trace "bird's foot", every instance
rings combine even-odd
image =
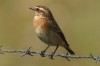
[[[55,59],[53,57],[55,53],[51,53],[49,58],[53,60]]]
[[[44,55],[45,51],[41,51],[41,55],[40,53],[41,57],[45,57],[45,53]]]

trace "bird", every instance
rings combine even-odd
[[[40,6],[36,6],[32,8],[28,8],[34,11],[35,13],[35,15],[33,19],[33,23],[35,30],[36,34],[41,41],[48,45],[46,49],[43,51],[41,51],[41,56],[45,57],[44,56],[44,54],[49,47],[52,46],[56,46],[56,48],[52,54],[51,55],[51,59],[53,59],[53,57],[56,52],[56,51],[58,48],[60,46],[66,49],[71,55],[75,55],[74,51],[70,48],[68,43],[62,31],[58,25],[52,14],[52,13],[48,7],[39,5]]]

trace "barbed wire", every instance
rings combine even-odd
[[[69,55],[68,53],[66,54],[54,54],[54,58],[55,57],[57,56],[65,58],[69,61],[70,61],[69,58],[74,58],[79,59],[82,58],[80,59],[85,58],[92,59],[98,61],[100,61],[100,56],[93,56],[91,53],[87,56],[81,56],[73,55]],[[35,52],[30,50],[31,48],[31,47],[26,50],[6,50],[0,49],[0,53],[2,54],[7,53],[22,53],[24,54],[20,57],[22,57],[26,55],[32,56],[36,54],[40,54],[41,55],[41,52]],[[43,57],[48,56],[51,56],[53,54],[49,53],[45,52],[47,53],[44,53],[45,56]],[[44,56],[42,56],[40,56],[42,57]],[[0,47],[1,47],[1,46],[0,45]]]

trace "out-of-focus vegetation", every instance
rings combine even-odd
[[[64,33],[66,37],[68,42],[73,50],[75,51],[76,55],[89,55],[89,53],[92,53],[94,55],[100,55],[99,51],[100,49],[100,1],[98,0],[0,0],[0,45],[4,46],[3,49],[24,49],[22,50],[28,49],[31,45],[32,47],[32,49],[30,50],[36,51],[40,51],[44,49],[47,45],[46,45],[38,39],[34,31],[32,20],[34,16],[34,12],[30,10],[29,11],[29,7],[33,7],[39,5],[44,5],[50,8],[56,20]],[[2,55],[1,53],[0,58],[0,66],[63,66],[86,66],[100,66],[100,62],[96,64],[94,60],[86,59],[69,59],[72,61],[68,62],[66,59],[58,57],[55,57],[55,60],[51,60],[47,57],[43,58],[37,55],[33,56],[34,57],[26,56],[22,58],[20,56],[23,54],[6,54]],[[66,50],[60,47],[57,53],[66,53]],[[47,51],[49,52],[52,52],[55,48],[56,47],[49,47],[51,48]]]

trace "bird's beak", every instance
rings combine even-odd
[[[35,8],[28,8],[30,9],[34,11],[35,11]]]

